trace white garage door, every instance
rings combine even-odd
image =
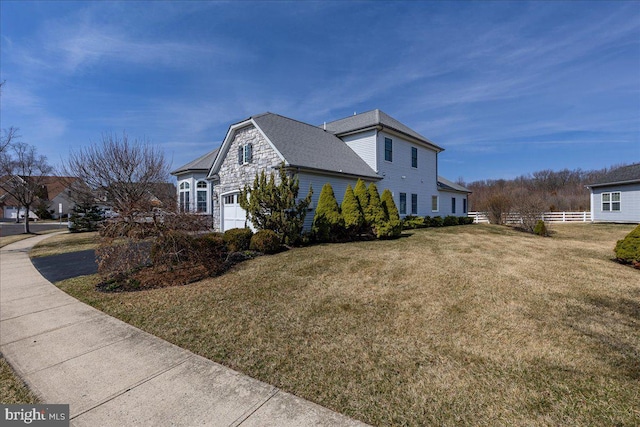
[[[238,202],[239,193],[231,194],[223,196],[223,210],[222,208],[223,216],[223,231],[234,228],[244,228],[246,221],[246,214],[245,210],[241,208]]]

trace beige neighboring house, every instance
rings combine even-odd
[[[46,176],[41,178],[43,186],[41,200],[47,204],[47,209],[55,220],[61,217],[67,217],[75,205],[73,200],[71,186],[79,179],[72,177],[66,177]],[[24,209],[11,195],[7,194],[4,190],[0,189],[0,218],[7,220],[15,220],[17,217],[24,218],[25,214]],[[31,208],[28,216],[32,219],[38,219],[37,215],[33,212],[36,210],[37,202]],[[3,180],[7,179],[6,176]]]

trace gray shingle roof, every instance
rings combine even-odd
[[[442,152],[444,149],[438,146],[426,138],[390,116],[378,109],[374,110],[362,113],[332,122],[326,123],[326,130],[339,136],[340,135],[367,128],[380,125],[385,127],[410,136],[432,146]],[[323,128],[324,124],[318,127]]]
[[[346,144],[332,133],[315,126],[272,113],[265,113],[251,117],[290,165],[305,168],[348,174],[365,177],[381,178],[373,169]]]
[[[172,175],[175,175],[189,171],[209,171],[220,148],[216,148],[216,149],[178,168],[171,172]]]
[[[442,176],[438,176],[438,181],[437,185],[439,190],[450,191],[464,192],[471,193],[469,189],[463,186],[448,180]]]
[[[630,182],[640,182],[640,163],[630,165],[621,167],[613,170],[591,184],[588,186],[600,186],[610,184],[616,184]]]

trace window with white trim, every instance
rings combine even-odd
[[[434,212],[438,212],[439,210],[439,197],[437,196],[432,196],[432,203],[431,210]]]
[[[601,201],[602,211],[621,211],[621,192],[608,192],[601,194]]]
[[[199,181],[196,186],[197,190],[197,212],[207,212],[207,183],[204,181]]]
[[[245,164],[252,163],[252,151],[253,151],[251,142],[238,147],[238,164],[241,165]]]
[[[407,211],[407,200],[406,193],[400,193],[400,204],[399,202],[400,207],[400,211],[399,213],[404,215]]]
[[[230,194],[232,195],[226,195],[224,198],[224,204],[226,205],[230,205],[235,203],[235,194]]]
[[[179,207],[182,212],[189,211],[190,207],[190,184],[187,182],[182,182],[179,187]]]
[[[417,215],[418,207],[418,195],[416,194],[411,194],[411,214],[413,215]]]

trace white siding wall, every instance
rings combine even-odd
[[[640,184],[623,185],[592,188],[591,197],[592,221],[621,222],[640,223]],[[603,211],[601,197],[602,193],[618,192],[617,191],[621,192],[621,196],[620,211]]]
[[[313,174],[304,172],[298,173],[299,185],[299,197],[303,198],[307,195],[310,185],[312,186],[313,192],[311,207],[312,208],[307,214],[305,221],[305,229],[309,230],[312,224],[315,211],[322,188],[327,182],[331,184],[336,198],[339,204],[341,204],[345,192],[348,185],[351,184],[352,188],[355,187],[357,180],[356,178],[351,179],[338,177],[327,175]],[[365,181],[368,186],[369,182]]]
[[[370,131],[364,132],[355,135],[351,135],[341,138],[348,146],[352,149],[375,171],[377,171],[376,133],[375,129]]]
[[[400,192],[407,193],[407,214],[411,214],[411,194],[418,194],[418,216],[434,215],[431,210],[431,195],[439,195],[437,187],[437,153],[421,145],[409,142],[399,137],[382,132],[378,132],[377,139],[377,152],[378,166],[376,170],[384,179],[377,184],[380,194],[385,189],[389,189],[393,194],[395,204],[399,207]],[[393,142],[393,151],[392,162],[385,161],[385,138],[391,138]],[[413,169],[411,161],[411,147],[416,147],[418,151],[418,167]],[[442,206],[442,197],[440,201]]]
[[[439,216],[444,217],[450,215],[459,216],[467,216],[467,212],[464,212],[463,211],[463,200],[467,199],[467,196],[465,194],[454,192],[440,191],[439,194],[440,199],[439,202],[439,212],[428,214],[431,216]],[[456,209],[455,213],[452,212],[452,198],[456,198]],[[468,201],[467,202],[467,211],[468,211]]]

